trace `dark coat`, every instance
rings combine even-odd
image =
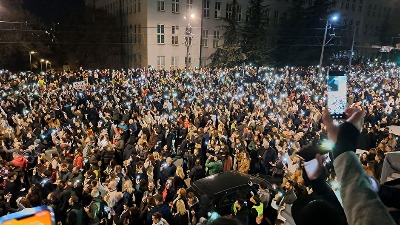
[[[157,212],[160,212],[162,214],[162,218],[166,219],[167,221],[169,220],[171,215],[170,214],[170,210],[168,206],[163,204],[161,205],[156,206],[150,210],[147,214],[146,223],[146,225],[151,225],[152,223],[152,215]]]
[[[163,167],[160,173],[160,176],[161,184],[164,185],[169,177],[173,177],[175,174],[176,170],[176,166],[172,163],[171,165]]]
[[[73,208],[68,210],[67,212],[67,216],[66,223],[68,225],[83,225],[83,209],[81,205],[79,204],[78,204],[73,207]]]
[[[193,182],[199,179],[200,179],[204,178],[206,173],[204,167],[201,165],[197,165],[195,166],[191,169],[189,174],[189,178],[191,178],[191,182]]]
[[[176,175],[175,174],[173,182],[173,186],[177,189],[181,188],[185,188],[186,190],[187,186],[185,182],[184,179],[183,179],[180,177]]]
[[[189,216],[187,211],[184,215],[180,215],[179,213],[174,216],[172,220],[173,224],[176,225],[188,225],[189,223]]]
[[[135,147],[133,143],[128,143],[125,147],[123,153],[123,159],[124,161],[129,159],[132,154],[136,154],[137,153]]]

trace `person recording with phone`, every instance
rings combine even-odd
[[[12,208],[10,204],[10,201],[12,197],[12,194],[8,193],[8,194],[4,196],[5,201],[6,199],[5,206],[6,211],[12,213],[17,212],[26,208],[31,208],[32,206],[29,201],[26,197],[21,197],[17,198],[16,202],[17,206],[17,208]]]
[[[328,132],[328,138],[336,144],[333,149],[334,165],[338,181],[341,187],[340,192],[343,205],[343,213],[341,210],[340,204],[326,185],[321,179],[323,175],[322,156],[315,151],[305,157],[305,170],[309,179],[314,183],[313,188],[317,193],[322,194],[324,198],[306,203],[306,207],[302,207],[298,213],[294,213],[294,217],[297,224],[340,224],[356,225],[381,224],[389,225],[396,224],[388,212],[383,202],[379,199],[377,183],[367,175],[355,153],[356,147],[356,141],[362,127],[365,113],[362,110],[354,108],[345,109],[346,121],[339,126],[335,125],[331,116],[326,108],[323,112],[323,120]]]

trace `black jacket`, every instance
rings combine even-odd
[[[172,162],[171,165],[167,166],[163,166],[162,171],[161,169],[160,176],[161,184],[164,185],[169,177],[173,177],[175,174],[176,170],[176,167]]]
[[[68,209],[67,214],[66,224],[69,225],[83,225],[83,209],[81,205],[80,204],[76,204],[72,209]]]
[[[204,178],[206,173],[205,170],[202,165],[197,165],[195,166],[191,169],[189,174],[189,178],[191,178],[191,180],[189,181],[193,182],[199,179],[200,179]]]
[[[241,222],[242,225],[249,225],[249,220],[250,212],[251,212],[247,207],[243,207],[241,210],[237,211],[235,218],[236,219]]]
[[[136,154],[136,152],[135,145],[132,143],[128,143],[125,147],[123,153],[123,159],[124,161],[129,159],[132,154]]]
[[[179,213],[174,216],[172,221],[174,225],[188,225],[189,223],[189,216],[187,211],[186,213],[182,215],[180,214]]]

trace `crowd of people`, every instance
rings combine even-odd
[[[300,196],[311,194],[313,190],[304,173],[304,159],[296,154],[306,145],[327,139],[327,126],[321,122],[327,96],[325,75],[318,75],[315,67],[256,68],[242,67],[223,69],[155,70],[150,67],[144,69],[110,70],[81,70],[74,72],[18,73],[2,70],[0,77],[1,113],[0,124],[0,216],[27,208],[48,204],[54,211],[56,222],[66,225],[98,224],[183,225],[208,224],[213,216],[213,208],[209,198],[199,196],[188,188],[192,182],[207,176],[231,170],[281,180],[272,197],[261,187],[247,199],[238,199],[233,205],[231,217],[235,217],[244,224],[283,224],[284,218],[280,214]],[[380,180],[385,154],[398,150],[397,138],[385,127],[399,124],[400,107],[399,68],[392,64],[366,65],[354,67],[333,67],[329,69],[346,71],[348,75],[348,105],[363,109],[366,113],[362,131],[357,140],[357,148],[367,151],[360,156],[360,161],[366,173]],[[335,190],[340,189],[329,155],[325,161],[328,176],[325,181]],[[259,220],[260,215],[256,208],[262,203],[265,207],[263,219]],[[274,207],[277,215],[265,211],[272,211]]]

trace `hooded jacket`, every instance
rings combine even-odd
[[[26,169],[27,167],[28,162],[27,159],[26,160],[23,156],[19,155],[15,157],[12,161],[13,165],[17,167],[19,167],[23,169]]]

